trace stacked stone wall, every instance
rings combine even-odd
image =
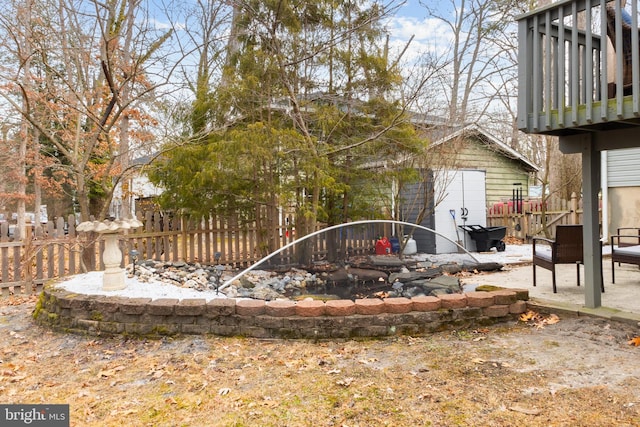
[[[152,337],[185,334],[210,334],[224,336],[242,336],[260,338],[319,339],[366,337],[381,337],[400,334],[421,335],[448,329],[488,325],[513,319],[527,310],[528,291],[516,289],[443,295],[439,297],[427,297],[320,301],[311,299],[300,301],[283,300],[267,301],[248,299],[169,299],[131,298],[76,294],[51,286],[44,288],[33,314],[37,322],[61,331],[97,335],[126,335]]]

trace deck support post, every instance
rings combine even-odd
[[[596,150],[597,142],[593,134],[582,134],[578,137],[568,138],[569,142],[560,136],[560,147],[563,152],[575,152],[579,150],[582,155],[583,209],[583,235],[585,282],[585,307],[590,308],[597,308],[601,306],[602,255],[600,236],[599,211],[599,201],[598,194],[600,189],[601,159],[600,151]]]

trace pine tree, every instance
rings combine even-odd
[[[251,1],[236,3],[225,67],[218,85],[210,85],[211,95],[198,94],[191,118],[203,120],[202,99],[214,111],[206,117],[211,121],[199,127],[213,129],[206,138],[190,138],[185,146],[167,152],[151,174],[152,180],[167,189],[162,201],[165,207],[182,208],[197,214],[239,212],[242,216],[263,226],[265,232],[261,247],[265,254],[275,249],[277,237],[266,232],[276,229],[279,208],[292,212],[298,237],[314,232],[319,222],[330,225],[366,217],[389,216],[380,207],[389,206],[390,191],[380,191],[380,182],[389,183],[391,170],[384,171],[384,159],[422,150],[425,143],[417,137],[407,118],[406,106],[397,101],[390,101],[402,82],[396,61],[389,58],[388,44],[382,21],[392,10],[380,3],[359,1]],[[300,260],[308,260],[309,250],[300,247]],[[331,256],[345,250],[335,247],[330,250]]]

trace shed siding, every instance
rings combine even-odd
[[[528,197],[529,181],[529,172],[524,169],[521,163],[517,160],[506,157],[502,154],[476,138],[468,138],[460,147],[457,153],[457,158],[456,165],[459,169],[480,170],[486,172],[486,196],[488,204],[508,200],[512,198],[515,183],[521,183],[523,197]]]
[[[640,148],[631,148],[627,149],[612,150],[607,152],[607,166],[609,187],[623,187],[640,186]]]
[[[402,220],[411,223],[415,223],[421,206],[425,204],[425,192],[421,183],[407,185],[402,189],[400,206],[402,207]],[[435,253],[435,237],[434,233],[418,228],[413,231],[413,237],[416,242],[416,245],[419,252],[428,253]],[[435,229],[434,222],[433,189],[432,191],[433,180],[433,176],[431,172],[422,171],[423,176],[428,175],[427,181],[430,188],[428,188],[426,194],[430,195],[429,200],[426,201],[428,208],[428,213],[424,218],[420,225],[431,229]]]

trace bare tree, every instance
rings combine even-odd
[[[17,15],[9,11],[0,18],[0,49],[6,59],[0,67],[0,80],[6,89],[0,93],[7,104],[21,115],[29,131],[56,152],[58,163],[52,167],[68,175],[74,184],[81,215],[86,219],[92,214],[101,217],[106,216],[115,186],[128,173],[130,151],[138,144],[149,143],[154,120],[141,105],[150,105],[162,87],[169,82],[175,62],[162,62],[170,53],[159,49],[172,33],[156,29],[138,0],[89,1],[78,4],[63,0],[38,2],[31,5],[19,1],[5,5],[17,12],[27,7],[30,12],[16,25],[9,17]],[[27,53],[22,42],[27,36],[31,42]]]
[[[450,65],[440,78],[449,106],[449,120],[456,122],[464,122],[472,119],[477,120],[486,113],[495,96],[489,89],[496,84],[496,79],[504,78],[506,70],[514,67],[515,63],[510,61],[508,55],[512,48],[503,42],[508,28],[514,26],[513,15],[517,1],[505,0],[450,0],[446,2],[439,2],[437,7],[428,2],[421,2],[430,15],[439,20],[449,28],[451,39],[449,49],[443,54]]]

